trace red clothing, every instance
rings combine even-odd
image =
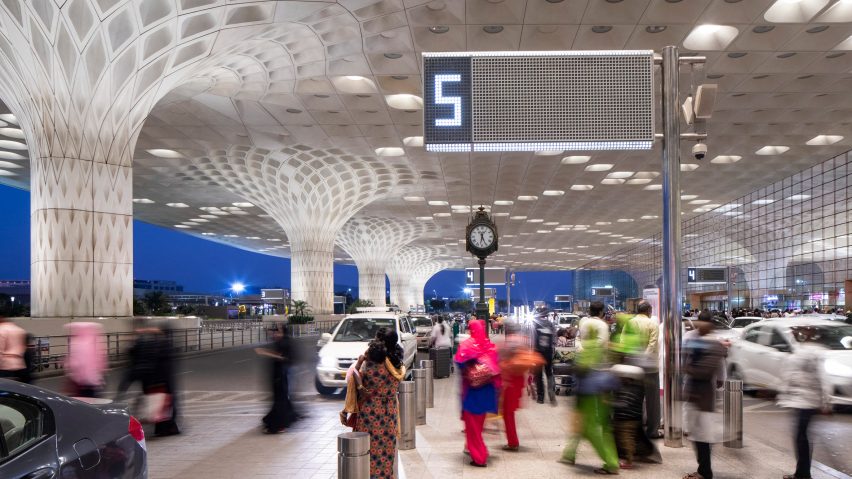
[[[482,434],[486,417],[486,414],[473,414],[464,410],[462,416],[465,426],[466,446],[473,461],[478,464],[486,464],[489,456],[488,449],[484,442]]]
[[[504,376],[503,403],[502,402],[504,423],[506,429],[507,445],[511,447],[515,447],[519,446],[519,441],[517,433],[515,415],[516,410],[519,409],[521,398],[525,389],[525,375]]]
[[[18,371],[26,369],[26,365],[24,361],[24,353],[26,350],[26,331],[10,321],[0,323],[0,370],[5,371]]]

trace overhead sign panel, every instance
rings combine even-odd
[[[485,268],[485,285],[504,285],[506,282],[506,272],[505,268]],[[466,284],[469,286],[478,286],[480,283],[480,272],[478,268],[465,268],[466,278]]]
[[[727,283],[727,268],[687,268],[687,283],[694,284],[700,284]]]
[[[555,295],[554,298],[554,302],[573,302],[573,296],[571,295]]]
[[[428,151],[441,152],[533,151],[540,150],[616,150],[653,148],[654,133],[653,51],[473,52],[457,52],[423,53],[424,90],[424,145]]]
[[[591,288],[591,295],[594,296],[612,296],[613,294],[613,288],[609,287],[598,287],[594,288]]]

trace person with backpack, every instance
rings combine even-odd
[[[553,372],[553,358],[555,350],[556,333],[554,325],[549,316],[547,309],[540,308],[535,311],[533,321],[534,335],[533,333],[534,345],[534,349],[543,357],[545,362],[540,371],[534,372],[537,395],[537,401],[540,405],[544,403],[545,392],[544,377],[546,377],[548,394],[549,399],[552,406],[557,405],[555,390],[555,386]]]
[[[454,359],[462,376],[462,419],[465,425],[466,448],[471,458],[471,465],[478,467],[486,467],[489,453],[482,436],[486,414],[491,413],[497,414],[498,409],[498,397],[501,386],[498,352],[496,346],[487,337],[485,320],[471,320],[469,324],[470,337],[461,343]]]

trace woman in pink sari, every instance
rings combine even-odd
[[[80,397],[98,397],[104,384],[104,372],[107,366],[107,356],[103,337],[103,329],[99,323],[89,322],[73,322],[66,325],[69,333],[68,344],[68,352],[65,362],[65,371],[70,384],[70,395]]]
[[[482,436],[486,413],[497,413],[500,384],[499,358],[497,348],[486,336],[485,323],[481,320],[474,320],[469,323],[470,338],[462,342],[454,359],[462,373],[462,419],[465,425],[466,445],[472,460],[470,464],[479,467],[486,467],[489,454]],[[490,371],[491,379],[484,384],[472,384],[472,374],[474,370],[484,371]]]

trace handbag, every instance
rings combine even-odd
[[[491,383],[497,374],[492,367],[480,358],[477,358],[464,368],[464,375],[467,380],[471,388],[481,388]]]

